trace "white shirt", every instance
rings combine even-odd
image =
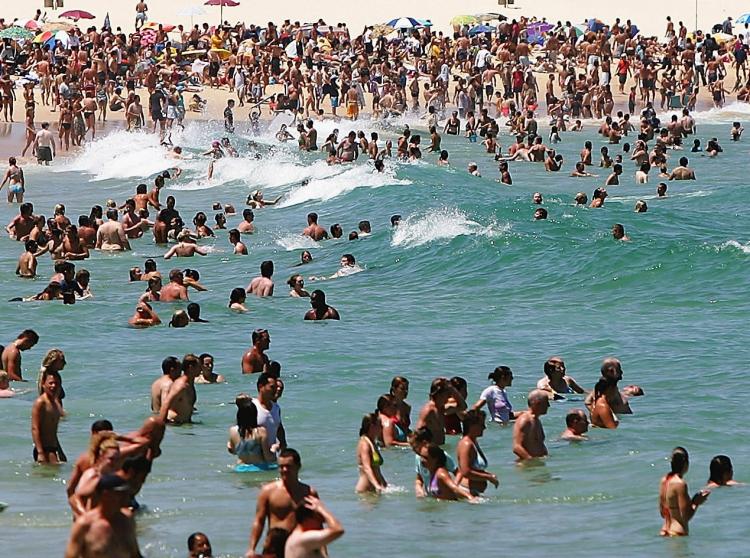
[[[495,385],[493,385],[486,388],[480,395],[480,399],[486,401],[492,421],[503,422],[508,422],[512,411],[512,406],[504,389],[502,389]]]
[[[480,49],[475,58],[475,66],[478,68],[485,68],[487,56],[491,54],[486,48]]]
[[[269,445],[273,445],[277,440],[277,434],[278,428],[281,423],[281,417],[280,408],[277,403],[274,402],[270,411],[263,406],[257,398],[253,398],[253,402],[257,410],[257,424],[266,428]]]

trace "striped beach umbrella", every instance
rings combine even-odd
[[[420,27],[424,27],[423,26],[418,19],[411,17],[401,17],[388,21],[386,25],[395,29],[411,29]]]

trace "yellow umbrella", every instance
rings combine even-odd
[[[479,22],[478,17],[471,15],[457,15],[450,21],[451,25],[456,26],[471,25]]]

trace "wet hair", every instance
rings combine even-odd
[[[243,210],[243,219],[249,220],[250,221],[254,220],[254,212],[250,209],[247,209]]]
[[[180,360],[176,357],[172,356],[167,356],[162,362],[161,366],[163,374],[168,374],[171,369],[176,368],[181,368]]]
[[[567,413],[565,421],[566,421],[566,426],[569,427],[573,426],[574,423],[583,418],[581,414],[581,409],[572,409]]]
[[[445,452],[437,445],[433,443],[430,443],[427,448],[427,455],[429,459],[436,461],[438,467],[445,468],[446,466],[447,460]]]
[[[731,459],[725,455],[716,455],[711,461],[709,467],[710,476],[709,477],[709,481],[721,485],[725,484],[725,477],[728,473],[731,479],[733,469]]]
[[[357,240],[359,237],[358,233],[355,231],[353,231],[349,233],[348,240],[352,241],[353,240]]]
[[[279,453],[278,458],[292,457],[293,461],[297,466],[297,467],[301,467],[302,465],[300,454],[294,449],[288,447],[285,448]]]
[[[358,223],[358,227],[360,231],[369,233],[371,230],[371,226],[369,221],[367,220],[363,220]]]
[[[395,390],[398,386],[405,386],[408,388],[409,384],[409,380],[402,376],[395,376],[391,382],[390,390],[390,394],[393,394]]]
[[[342,257],[342,258],[347,260],[347,264],[351,265],[355,265],[356,263],[355,257],[351,254],[346,253]]]
[[[457,376],[453,376],[450,380],[451,385],[458,391],[463,389],[467,389],[467,381],[463,377]]]
[[[312,213],[308,213],[307,218],[311,223],[317,223],[318,218],[318,214],[314,212],[310,212]]]
[[[430,399],[433,399],[445,391],[450,387],[450,382],[447,378],[443,377],[439,377],[434,379],[431,383],[430,387],[429,394]]]
[[[255,404],[252,405],[240,406],[236,413],[236,420],[238,428],[238,432],[241,439],[244,439],[247,433],[258,427],[258,410]]]
[[[293,289],[296,283],[296,278],[301,277],[303,276],[299,274],[293,274],[287,281],[288,286],[289,286]]]
[[[463,435],[467,435],[470,429],[474,426],[478,424],[483,424],[486,419],[486,414],[483,410],[473,409],[469,409],[466,413],[462,422],[462,431]]]
[[[339,238],[344,235],[343,234],[343,230],[340,224],[336,223],[332,225],[331,224],[330,230],[331,236],[334,238]]]
[[[256,329],[252,332],[251,336],[251,340],[254,345],[259,339],[260,339],[262,335],[264,335],[268,334],[268,330],[264,329]]]
[[[140,184],[138,184],[136,188],[136,193],[139,194],[146,194],[147,192],[147,185],[142,183]]]
[[[274,270],[274,266],[273,261],[269,260],[261,262],[260,268],[261,276],[266,278],[270,278],[273,274]]]
[[[268,368],[267,375],[277,380],[280,380],[281,370],[281,364],[277,361],[269,361],[267,368]]]
[[[366,436],[370,429],[373,425],[380,424],[378,414],[374,412],[374,413],[365,414],[362,419],[360,428],[359,433],[360,436]]]
[[[266,372],[262,372],[258,377],[256,384],[256,388],[259,390],[268,384],[270,380],[275,380],[275,378],[270,374]]]
[[[104,431],[113,431],[113,424],[108,420],[104,419],[102,420],[98,420],[91,424],[91,433],[93,434]]]
[[[244,288],[239,287],[235,288],[230,292],[229,305],[230,306],[235,303],[243,303],[246,299],[246,294]]]
[[[39,336],[34,330],[30,329],[26,329],[19,334],[18,339],[25,338],[29,339],[31,341],[35,344],[39,342]]]
[[[392,226],[395,226],[399,224],[401,220],[401,215],[399,214],[393,214],[395,215],[391,216],[390,221]]]
[[[496,382],[500,380],[501,378],[506,377],[512,374],[512,370],[508,367],[502,365],[497,367],[490,373],[489,373],[487,378],[492,380]]]
[[[622,224],[618,223],[613,225],[613,234],[617,239],[624,237],[625,231],[624,232],[624,227]]]
[[[188,538],[187,542],[189,551],[193,551],[195,547],[197,538],[203,536],[208,542],[208,536],[201,532],[193,532]]]
[[[684,448],[679,446],[674,448],[671,455],[670,464],[670,470],[671,474],[681,474],[689,464],[689,458],[687,450]]]
[[[594,400],[596,400],[600,397],[606,394],[606,392],[613,384],[609,379],[605,378],[600,378],[595,385],[593,390],[594,396]]]

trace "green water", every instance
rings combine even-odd
[[[668,199],[654,200],[656,183],[635,186],[631,163],[601,211],[571,205],[575,191],[591,192],[603,179],[576,179],[529,164],[512,163],[513,187],[498,185],[493,162],[463,139],[443,138],[454,167],[437,168],[431,155],[421,164],[390,163],[387,175],[375,176],[367,165],[343,169],[284,150],[273,159],[221,161],[214,185],[201,184],[206,161],[187,161],[183,178],[169,187],[186,222],[217,200],[241,207],[248,192],[261,186],[268,198],[286,192],[285,206],[257,211],[258,233],[249,240],[250,257],[233,257],[225,236],[220,234],[207,258],[158,263],[163,274],[175,265],[197,268],[210,291],[193,295],[209,322],[178,330],[163,327],[135,331],[126,326],[143,285],[128,283],[127,269],[165,251],[146,240],[135,241],[132,254],[97,255],[77,266],[91,270],[94,299],[68,308],[54,303],[1,303],[0,342],[6,344],[27,326],[39,331],[41,343],[23,355],[25,377],[33,379],[47,349],[62,347],[69,362],[63,374],[68,416],[60,426],[60,440],[71,460],[86,448],[88,428],[94,419],[109,418],[119,432],[136,429],[148,414],[149,388],[165,355],[211,352],[227,385],[198,386],[198,425],[169,429],[159,458],[139,498],[148,510],[137,518],[141,552],[152,557],[185,556],[187,535],[198,529],[208,533],[217,556],[244,554],[259,486],[274,476],[232,474],[225,446],[237,392],[255,393],[254,379],[241,376],[239,365],[254,327],[271,330],[270,357],[281,362],[287,389],[280,403],[290,445],[303,454],[302,478],[315,486],[347,531],[331,548],[332,556],[398,556],[441,557],[486,553],[514,556],[741,556],[748,536],[747,488],[717,490],[692,520],[689,540],[664,540],[658,536],[657,488],[671,449],[679,443],[690,451],[692,467],[686,478],[694,491],[706,482],[710,457],[723,452],[733,457],[736,479],[750,482],[743,382],[750,359],[747,337],[749,239],[747,141],[730,145],[727,123],[701,124],[700,136],[722,138],[726,151],[719,159],[690,158],[700,180],[693,183],[670,183]],[[567,411],[583,401],[556,402],[543,420],[551,455],[543,467],[521,469],[514,465],[510,429],[489,427],[481,444],[501,484],[478,505],[416,500],[413,493],[413,453],[385,450],[384,476],[395,489],[379,498],[361,498],[352,492],[357,476],[354,451],[361,414],[371,411],[395,374],[410,378],[414,421],[433,377],[459,375],[468,379],[471,404],[487,384],[486,374],[501,363],[513,368],[515,379],[509,395],[518,410],[542,373],[543,361],[555,353],[564,356],[569,373],[590,390],[604,356],[622,359],[626,382],[640,384],[646,392],[616,431],[591,431],[589,442],[572,446],[558,440]],[[0,499],[10,505],[0,516],[4,554],[11,556],[61,555],[71,523],[64,487],[71,466],[45,470],[31,464],[30,411],[32,392],[0,402]],[[110,198],[123,202],[138,181],[167,165],[153,139],[120,132],[50,173],[27,167],[28,200],[49,217],[56,202],[64,201],[72,219]],[[342,316],[341,323],[303,323],[306,301],[286,297],[285,279],[296,270],[307,276],[333,274],[343,253],[353,253],[365,272],[320,284]],[[52,272],[49,257],[41,259],[39,281],[22,281],[13,274],[21,245],[0,237],[0,286],[3,300],[40,292]],[[230,289],[248,284],[265,258],[276,262],[276,297],[268,300],[248,299],[249,315],[235,315],[226,309]],[[299,237],[308,211],[317,211],[324,227],[339,221],[347,235],[362,218],[372,221],[373,236],[356,242],[330,241],[316,245]],[[593,131],[566,135],[559,147],[569,173],[585,138],[602,145]],[[195,154],[214,138],[209,130],[191,129],[179,142]],[[549,221],[532,222],[534,190],[544,194]],[[616,243],[608,232],[615,222],[623,223],[633,242]],[[468,161],[476,159],[485,178],[470,178],[464,170]],[[292,268],[308,246],[316,260],[303,268]],[[639,197],[648,200],[649,212],[635,215],[632,207]],[[18,208],[1,205],[0,222],[8,223]],[[395,234],[388,219],[399,212],[406,221]],[[166,320],[175,305],[157,304],[158,313]]]

